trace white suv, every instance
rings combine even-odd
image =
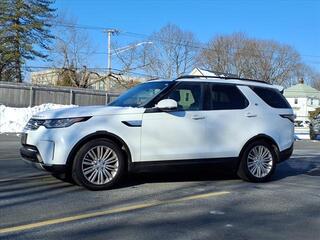
[[[107,106],[78,107],[42,112],[32,117],[27,124],[21,139],[23,145],[20,151],[22,158],[49,171],[63,171],[70,173],[75,182],[89,189],[95,190],[111,188],[119,181],[125,172],[148,166],[179,164],[191,164],[227,163],[235,167],[239,176],[248,181],[260,182],[268,180],[274,171],[277,163],[289,158],[293,152],[294,134],[294,117],[292,109],[280,92],[279,87],[255,80],[204,77],[196,76],[186,76],[170,81],[152,81],[141,84],[129,90]]]

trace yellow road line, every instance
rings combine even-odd
[[[22,231],[46,226],[56,224],[69,222],[84,219],[97,217],[116,213],[120,213],[135,210],[142,209],[155,206],[175,203],[192,200],[201,199],[217,196],[224,195],[231,192],[223,191],[221,192],[214,192],[203,194],[194,195],[172,200],[154,201],[128,206],[112,209],[96,212],[91,213],[83,214],[67,217],[48,220],[23,225],[4,228],[0,229],[0,234],[7,233]]]

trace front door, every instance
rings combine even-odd
[[[178,108],[170,112],[158,111],[154,112],[150,111],[143,114],[141,141],[141,161],[175,160],[184,160],[205,158],[208,156],[209,148],[209,144],[207,140],[206,121],[206,113],[203,109],[203,97],[204,87],[202,83],[186,82],[180,82],[165,98],[177,100]]]

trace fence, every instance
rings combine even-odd
[[[93,90],[89,89],[84,89],[64,87],[57,87],[39,86],[27,84],[19,84],[4,82],[0,82],[0,104],[12,107],[25,107],[39,105],[45,103],[67,104],[84,105],[103,105],[115,99],[120,93],[108,93],[104,91]]]

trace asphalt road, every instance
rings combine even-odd
[[[19,138],[12,136],[0,135],[0,239],[135,239],[139,240],[148,239],[263,239],[319,239],[320,233],[320,142],[302,141],[296,142],[294,154],[291,159],[279,165],[272,182],[261,184],[247,183],[224,171],[212,169],[198,169],[192,173],[188,170],[130,175],[117,189],[97,192],[89,191],[35,169],[18,159]]]

